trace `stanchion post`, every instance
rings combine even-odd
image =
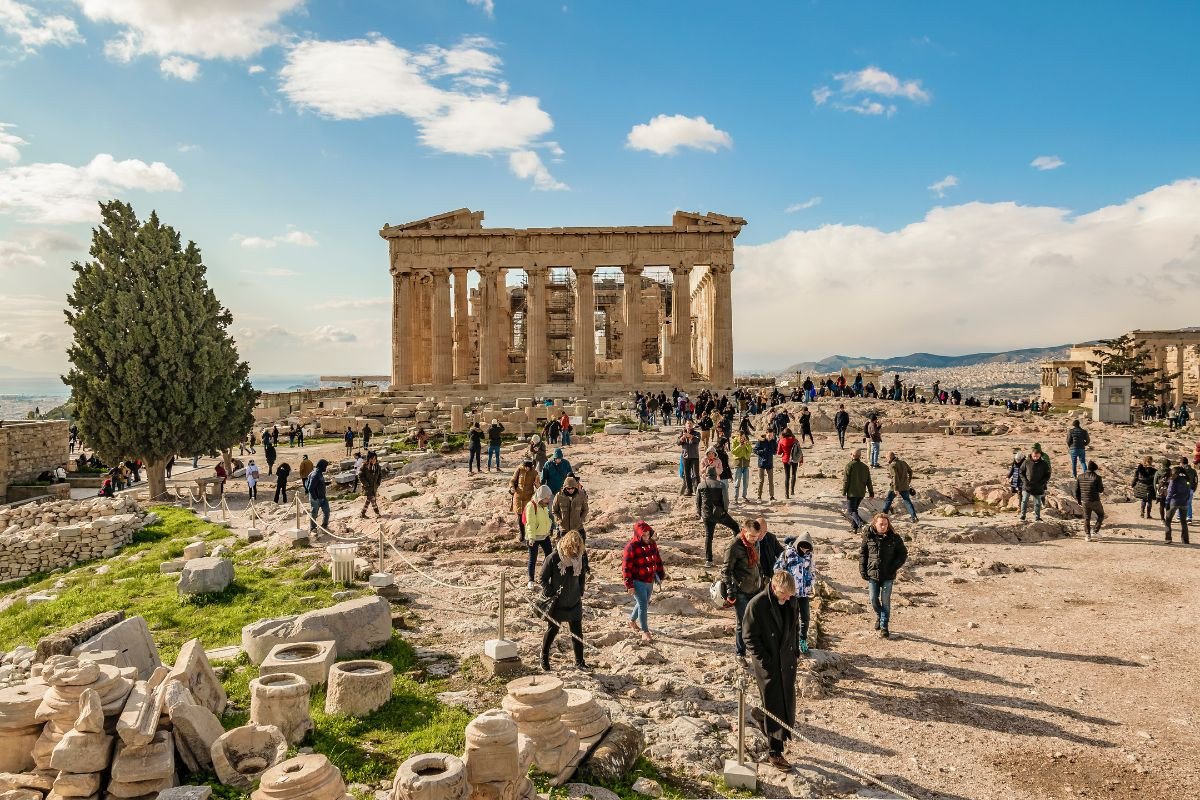
[[[744,734],[745,718],[745,682],[739,675],[738,688],[738,746],[737,761],[739,765],[745,765],[745,738]]]
[[[757,790],[757,764],[751,763],[746,763],[745,754],[744,729],[745,723],[745,691],[746,687],[745,676],[739,672],[737,681],[738,699],[738,751],[736,760],[726,759],[724,764],[723,777],[725,783],[731,787],[753,791]]]
[[[497,640],[505,640],[505,614],[506,592],[506,581],[502,570],[499,576],[499,585],[498,622],[498,627]]]
[[[384,573],[384,535],[382,527],[380,527],[378,533],[378,573]]]

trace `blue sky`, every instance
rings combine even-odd
[[[1200,9],[1185,3],[792,3],[729,4],[307,0],[0,0],[0,203],[0,367],[35,372],[62,370],[67,333],[59,311],[71,281],[70,260],[84,256],[96,199],[120,195],[144,215],[153,209],[202,247],[217,294],[235,314],[234,332],[257,373],[387,371],[389,280],[379,227],[469,205],[495,226],[666,224],[675,208],[745,216],[735,271],[735,358],[738,369],[770,368],[834,353],[892,355],[921,349],[949,353],[1054,344],[1145,328],[1193,325],[1200,292],[1200,55]]]

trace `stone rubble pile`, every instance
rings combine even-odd
[[[3,653],[0,657],[0,689],[25,683],[30,674],[35,652],[33,648],[21,645],[8,652]]]
[[[81,501],[62,501],[38,504],[27,504],[0,513],[0,581],[19,579],[38,572],[46,572],[71,566],[79,562],[112,556],[131,541],[135,531],[158,520],[156,515],[143,513],[133,497],[126,495],[114,498],[97,498]]]

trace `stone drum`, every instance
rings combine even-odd
[[[413,756],[401,764],[394,780],[392,800],[465,800],[471,795],[471,788],[467,780],[466,768],[462,760],[456,756],[443,753],[429,753]]]
[[[502,706],[516,721],[520,732],[532,740],[534,747],[534,762],[539,770],[551,775],[556,775],[570,765],[578,756],[580,736],[563,724],[561,717],[567,706],[568,696],[560,679],[552,676],[536,675],[517,679],[506,685],[509,693],[502,701]]]
[[[299,744],[313,728],[310,712],[309,699],[310,685],[301,675],[280,672],[259,676],[250,683],[251,699],[250,722],[261,725],[272,725],[277,726],[291,745]]]
[[[330,763],[325,755],[313,753],[300,755],[277,764],[262,774],[260,787],[251,794],[251,800],[351,800],[339,770]]]
[[[330,669],[328,676],[328,687],[325,708],[326,713],[333,715],[365,716],[381,707],[391,698],[394,667],[385,662],[374,660],[356,660],[336,663]]]

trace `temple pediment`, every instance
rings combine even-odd
[[[456,210],[393,226],[385,223],[383,231],[443,231],[476,230],[481,229],[484,212],[480,211],[476,212],[464,207]]]

